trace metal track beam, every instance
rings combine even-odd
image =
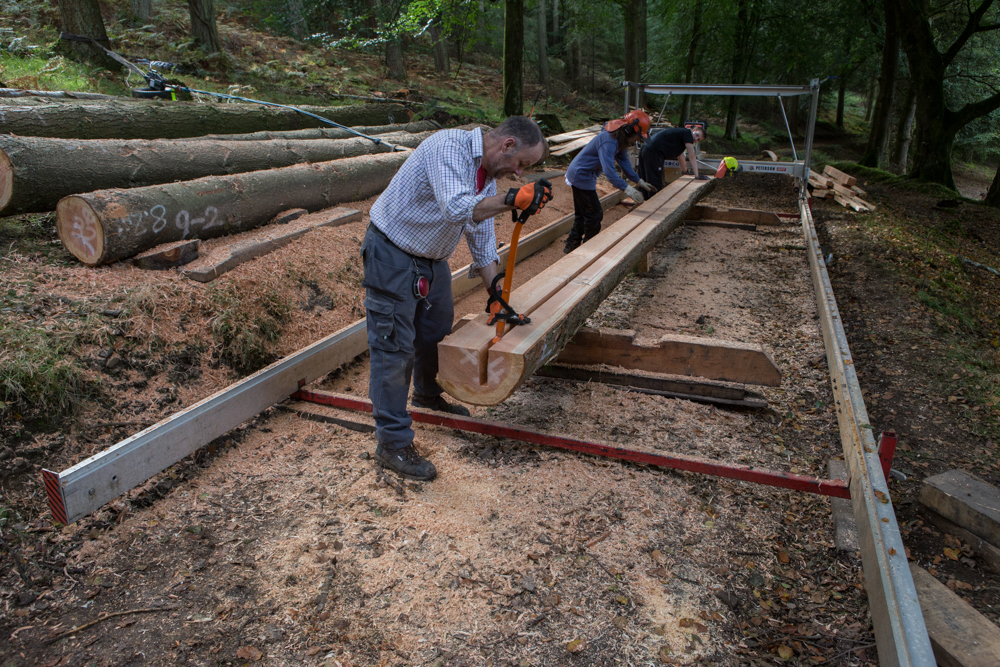
[[[897,666],[932,667],[936,665],[889,494],[886,478],[862,395],[850,350],[818,240],[811,212],[806,202],[800,200],[800,214],[814,286],[840,429],[843,451],[849,472],[852,506],[858,530],[865,584],[869,601],[880,664],[884,667]]]

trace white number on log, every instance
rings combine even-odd
[[[165,228],[167,224],[165,207],[161,205],[156,205],[150,209],[149,214],[156,220],[153,224],[152,229],[155,234],[161,233]]]
[[[95,253],[95,249],[91,241],[96,240],[97,234],[96,230],[92,224],[89,224],[78,215],[73,216],[73,228],[72,237],[78,239],[87,249],[89,254],[92,255]]]
[[[209,229],[217,224],[218,213],[218,209],[213,206],[208,206],[205,210],[205,218],[211,218],[208,223],[203,229]]]
[[[186,239],[189,232],[189,227],[192,222],[196,224],[199,222],[199,218],[191,222],[189,214],[186,210],[182,210],[175,216],[175,226],[183,231],[181,239]]]

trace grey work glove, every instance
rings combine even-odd
[[[627,185],[624,191],[626,195],[632,199],[637,205],[641,205],[644,201],[644,197],[637,189],[630,185]]]
[[[643,189],[647,191],[651,194],[657,192],[657,188],[656,188],[644,180],[640,179],[636,186]]]

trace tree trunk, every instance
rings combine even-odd
[[[752,0],[738,0],[736,26],[731,75],[731,83],[736,86],[745,83],[749,65],[747,61],[749,56],[748,44],[750,40],[750,9],[749,5]],[[735,140],[740,136],[737,123],[740,101],[740,97],[733,95],[728,100],[726,123],[724,138],[728,140]]]
[[[999,165],[995,176],[988,191],[984,201],[988,205],[1000,208],[1000,167]]]
[[[647,0],[637,0],[637,23],[638,57],[640,76],[640,81],[644,71],[647,61],[647,55],[648,37],[647,33],[648,27],[647,14]]]
[[[78,104],[53,104],[41,106],[12,106],[3,108],[5,133],[27,136],[91,139],[147,139],[192,137],[215,133],[273,131],[284,131],[327,126],[320,121],[288,109],[245,104],[210,105],[179,102],[117,102]],[[408,118],[408,112],[399,104],[375,104],[338,107],[303,106],[299,107],[345,126],[383,124]]]
[[[283,132],[270,132],[266,131],[240,134],[212,134],[197,138],[220,141],[296,140],[333,139],[348,139],[358,135],[343,129],[327,127]],[[440,128],[437,124],[431,121],[417,121],[405,124],[399,124],[368,126],[357,126],[352,129],[365,135],[375,136],[399,132],[417,133],[432,131]]]
[[[140,20],[145,22],[150,20],[154,17],[153,0],[131,0],[131,7],[133,15]]]
[[[448,75],[450,72],[450,63],[445,40],[443,39],[440,27],[436,20],[429,28],[429,34],[433,43],[433,50],[435,70],[439,75]]]
[[[537,7],[537,22],[539,73],[539,80],[542,87],[549,87],[548,57],[547,30],[546,25],[546,0],[538,0]]]
[[[552,45],[554,49],[558,49],[561,47],[560,12],[559,10],[560,0],[552,0],[552,11],[553,17],[552,32]]]
[[[290,26],[290,32],[295,39],[302,39],[308,35],[308,28],[303,7],[302,0],[288,0],[288,18]]]
[[[391,152],[393,145],[413,149],[433,133],[414,134],[402,133],[382,135],[383,143],[377,144],[362,138],[340,139],[239,141],[187,140],[93,140],[89,141],[0,135],[0,211],[5,215],[54,210],[59,200],[69,195],[113,188],[132,188],[219,175],[225,175],[278,168],[300,163],[317,163],[375,153]]]
[[[691,38],[688,53],[685,72],[685,83],[688,84],[692,83],[698,45],[702,36],[703,0],[696,0],[694,8],[694,14]],[[688,95],[683,98],[678,126],[681,126],[690,119],[692,99],[692,96]]]
[[[191,21],[191,35],[197,45],[208,53],[218,53],[221,49],[216,22],[214,6],[214,0],[188,0],[188,4]]]
[[[62,30],[67,33],[91,38],[109,50],[111,45],[104,26],[98,0],[57,0],[62,22]],[[91,62],[115,71],[121,68],[120,64],[108,56],[100,49],[91,43],[66,40],[60,40],[58,48],[74,59]]]
[[[574,90],[579,90],[581,86],[582,70],[582,62],[580,45],[578,36],[576,32],[576,26],[574,18],[570,18],[568,22],[568,29],[566,35],[567,40],[565,61],[567,81],[570,87]]]
[[[879,79],[879,94],[875,106],[866,149],[859,163],[867,167],[880,168],[885,166],[889,140],[891,136],[891,111],[898,73],[900,37],[896,20],[896,10],[892,1],[885,2],[885,38],[882,51],[881,72]]]
[[[870,122],[872,117],[874,98],[875,100],[875,91],[877,86],[875,78],[869,81],[866,96],[866,105],[865,122]]]
[[[836,126],[841,129],[844,129],[844,114],[847,77],[842,75],[838,79],[838,89],[836,113]]]
[[[912,129],[916,111],[915,88],[911,81],[907,87],[907,93],[901,106],[893,145],[892,156],[890,162],[890,170],[897,174],[905,173],[907,165],[909,148],[912,140]]]
[[[624,29],[624,77],[625,81],[641,82],[641,75],[639,59],[639,39],[638,0],[625,0],[622,5]]]
[[[293,208],[304,208],[312,212],[344,202],[362,200],[382,192],[410,152],[406,151],[226,176],[214,176],[191,181],[123,190],[106,190],[63,198],[57,208],[57,229],[64,246],[84,264],[95,266],[127,258],[159,244],[192,238],[202,239],[241,232],[264,224],[283,211]]]
[[[505,0],[503,68],[503,88],[504,116],[523,115],[523,65],[524,31],[523,21],[524,17],[524,0]]]

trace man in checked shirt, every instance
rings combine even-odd
[[[436,379],[438,368],[437,344],[450,332],[455,318],[448,261],[464,234],[473,258],[472,272],[478,272],[488,291],[500,268],[493,216],[515,209],[540,208],[551,198],[551,189],[536,182],[498,196],[496,179],[520,172],[544,158],[548,147],[535,121],[514,115],[489,132],[450,129],[438,132],[415,149],[371,208],[369,226],[361,248],[365,277],[368,342],[371,356],[369,390],[378,441],[374,459],[381,465],[415,480],[433,480],[437,473],[434,465],[415,451],[407,401],[412,374],[415,406],[467,416],[471,413],[464,407],[446,402]]]

